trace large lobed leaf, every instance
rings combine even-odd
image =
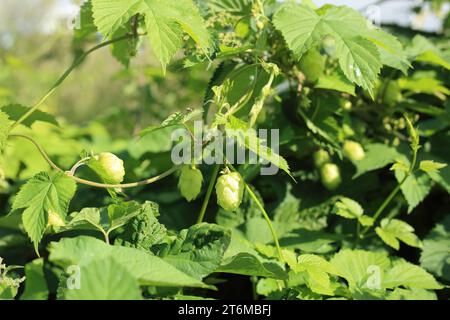
[[[402,46],[396,38],[375,27],[356,11],[350,8],[342,6],[334,7],[325,7],[316,11],[305,5],[285,4],[274,15],[274,25],[283,35],[289,48],[300,58],[304,53],[321,42],[324,37],[331,36],[335,42],[335,53],[339,61],[340,68],[348,79],[373,94],[374,85],[383,63],[405,71],[408,65]]]
[[[147,32],[151,42],[154,53],[160,61],[164,69],[171,59],[180,48],[182,43],[182,34],[184,30],[202,49],[207,50],[211,47],[211,41],[209,33],[197,8],[191,0],[168,1],[160,0],[92,0],[94,22],[100,32],[104,35],[109,37],[130,20],[135,14],[140,14],[144,15]]]
[[[36,251],[39,243],[43,236],[48,220],[49,211],[59,216],[64,222],[70,201],[74,195],[76,190],[76,184],[73,179],[62,173],[58,173],[50,176],[47,172],[41,172],[36,175],[23,186],[15,198],[12,206],[12,210],[25,209],[23,213],[22,219],[25,230],[32,241]]]

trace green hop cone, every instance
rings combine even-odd
[[[340,185],[341,181],[340,171],[338,166],[335,164],[331,163],[327,163],[322,166],[320,170],[321,180],[324,186],[329,190],[334,190]]]
[[[327,151],[320,149],[321,150],[316,151],[313,155],[314,164],[317,169],[319,169],[325,164],[329,162],[330,162],[330,157]]]
[[[352,141],[348,140],[344,142],[343,149],[343,153],[345,157],[346,157],[352,161],[359,161],[363,159],[364,159],[365,155],[364,149],[362,147],[359,143]]]
[[[125,173],[124,165],[122,160],[115,155],[111,153],[106,152],[102,153],[95,157],[99,164],[102,170],[102,173],[107,177],[107,181],[110,181],[114,183],[119,183],[123,181]]]
[[[198,169],[189,165],[187,165],[182,168],[180,177],[179,178],[178,186],[183,197],[189,202],[195,199],[199,194],[201,190],[203,178],[201,171]]]
[[[217,180],[216,186],[217,202],[224,210],[231,212],[236,211],[240,205],[242,201],[244,189],[244,182],[240,174],[236,172],[225,174],[219,177]]]
[[[48,213],[48,221],[47,226],[56,227],[60,227],[65,226],[65,222],[63,220],[60,216],[60,215],[55,212],[51,210],[49,210]]]

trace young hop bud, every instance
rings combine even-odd
[[[341,183],[341,179],[339,167],[335,164],[331,163],[327,163],[322,166],[320,170],[321,180],[323,184],[327,189],[331,191],[336,189],[340,184]]]
[[[99,163],[102,168],[104,173],[108,176],[108,180],[114,181],[116,183],[120,183],[124,180],[125,171],[123,161],[115,155],[111,153],[106,152],[104,153],[100,153],[96,158],[99,162]]]
[[[323,165],[327,163],[331,160],[329,155],[328,152],[322,149],[316,151],[313,155],[314,164],[317,169],[320,169]]]
[[[189,165],[182,166],[180,177],[179,178],[178,187],[183,197],[189,202],[195,199],[199,194],[201,190],[203,178],[201,171],[198,169]]]
[[[217,202],[224,210],[232,212],[237,210],[240,205],[242,201],[244,189],[244,182],[240,174],[236,172],[232,172],[221,176],[217,179],[216,188]]]
[[[343,148],[343,152],[344,156],[345,156],[352,161],[358,161],[362,160],[365,156],[365,154],[364,150],[360,144],[356,142],[348,140],[344,142]]]
[[[47,226],[56,227],[60,227],[65,226],[65,224],[63,220],[57,213],[52,211],[53,210],[49,210],[48,213],[48,221]]]

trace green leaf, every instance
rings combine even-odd
[[[343,239],[343,235],[328,233],[320,231],[315,231],[304,229],[298,229],[280,238],[280,244],[283,248],[294,249],[298,249],[304,252],[309,253],[319,252],[330,244],[334,243]]]
[[[266,146],[264,142],[258,137],[255,130],[248,128],[246,123],[239,119],[233,116],[229,116],[229,121],[226,125],[226,133],[230,138],[234,138],[238,146],[248,149],[259,157],[266,161],[271,163],[284,171],[291,176],[289,166],[286,160],[281,156],[273,151],[270,147]]]
[[[444,287],[436,281],[433,276],[420,267],[405,261],[399,261],[386,273],[382,282],[382,286],[385,288],[393,288],[397,287],[402,286],[410,288],[431,289],[441,289]]]
[[[111,50],[112,54],[120,63],[126,67],[129,67],[131,57],[134,57],[137,53],[137,49],[140,43],[142,38],[128,38],[128,39],[116,42],[111,45]],[[112,35],[111,39],[115,39],[125,35],[131,33],[132,31],[130,26],[122,26]]]
[[[370,144],[365,147],[366,153],[365,157],[361,160],[354,163],[356,167],[357,171],[353,178],[355,178],[367,172],[375,170],[380,169],[396,161],[404,158],[404,155],[400,154],[395,148],[382,144],[374,143],[376,144]]]
[[[208,286],[177,269],[160,258],[137,249],[118,246],[111,246],[95,238],[83,236],[73,238],[65,238],[57,242],[51,242],[49,249],[50,253],[49,260],[63,267],[74,265],[84,266],[95,260],[99,260],[111,257],[124,268],[134,275],[141,285],[148,285],[172,287],[195,287],[210,288]]]
[[[225,252],[223,261],[217,272],[221,272],[253,276],[258,276],[279,279],[287,279],[287,274],[278,262],[271,260],[262,258],[254,248],[252,244],[243,237],[237,230],[233,230],[231,241],[227,251]]]
[[[280,9],[275,13],[273,22],[276,28],[281,31],[289,47],[299,58],[313,46],[319,43],[326,36],[331,36],[334,38],[336,55],[339,60],[340,67],[347,79],[353,82],[367,90],[373,95],[373,88],[382,65],[377,47],[370,41],[367,38],[371,31],[373,26],[369,26],[368,22],[356,11],[347,7],[327,7],[321,15],[306,5],[298,5],[288,4],[280,7]]]
[[[386,218],[381,221],[380,226],[375,229],[376,232],[383,241],[390,246],[397,250],[400,249],[399,240],[411,246],[421,248],[422,244],[418,237],[414,233],[414,228],[405,222],[397,219],[388,219]]]
[[[201,279],[213,272],[220,266],[225,251],[230,243],[231,237],[231,232],[225,228],[212,224],[203,223],[195,225],[188,229],[181,231],[179,237],[170,248],[168,254],[163,257],[164,260],[194,278]]]
[[[49,292],[46,280],[44,274],[44,260],[41,258],[32,261],[25,266],[25,275],[26,279],[24,292],[19,299],[23,300],[47,300]]]
[[[368,35],[368,39],[377,45],[380,54],[380,58],[383,65],[387,65],[391,67],[399,70],[406,74],[411,65],[400,41],[394,36],[388,33],[381,29],[372,28]]]
[[[197,110],[192,110],[185,113],[180,112],[176,112],[168,116],[160,125],[156,126],[151,126],[144,129],[140,132],[140,135],[143,136],[165,128],[172,127],[181,127],[189,121],[199,118],[202,115],[203,111],[199,109],[195,109]]]
[[[92,1],[88,0],[81,5],[79,14],[78,18],[75,22],[74,31],[74,42],[78,42],[82,41],[93,34],[97,33],[97,28],[94,23],[92,15]]]
[[[167,235],[167,231],[164,225],[160,224],[157,218],[159,215],[158,205],[154,202],[146,201],[139,209],[138,214],[127,223],[122,234],[116,239],[115,244],[121,245],[127,247],[137,248],[148,252],[151,247],[166,242]]]
[[[355,96],[355,86],[344,77],[344,76],[340,74],[337,74],[333,75],[324,75],[320,76],[315,86],[315,88],[333,90],[343,92]]]
[[[432,184],[430,177],[426,174],[422,172],[416,172],[407,177],[406,181],[401,185],[401,190],[408,204],[408,213],[411,213],[414,208],[420,203],[424,200],[431,190]],[[396,178],[398,182],[402,181],[404,179],[406,172],[397,170],[395,173]]]
[[[290,268],[297,273],[302,272],[306,272],[307,276],[307,281],[308,285],[312,291],[321,294],[329,295],[333,295],[334,291],[331,286],[330,278],[328,274],[335,274],[337,273],[334,269],[333,265],[320,256],[309,254],[301,254],[295,264],[290,264]]]
[[[138,281],[134,276],[132,271],[128,270],[119,263],[115,261],[113,257],[106,257],[108,258],[94,260],[80,267],[79,273],[80,277],[79,288],[67,288],[67,284],[61,283],[60,286],[66,286],[63,290],[63,299],[68,300],[141,300],[142,296]]]
[[[4,152],[3,151],[6,145],[8,138],[8,137],[12,122],[9,119],[8,115],[0,110],[0,154]]]
[[[33,123],[37,121],[46,122],[57,126],[59,125],[55,117],[45,112],[39,110],[35,110],[31,115],[22,122],[23,125],[30,127]],[[23,106],[19,104],[12,104],[1,107],[1,111],[7,114],[10,120],[15,121],[19,120],[25,113],[29,111],[30,108]]]
[[[386,269],[389,267],[390,263],[386,253],[380,252],[372,252],[361,250],[352,250],[344,249],[335,254],[330,261],[338,275],[346,279],[350,288],[363,287],[370,273],[370,267],[373,266],[379,267],[381,271]]]
[[[447,164],[443,163],[436,162],[431,160],[422,160],[419,165],[419,169],[423,171],[428,173],[437,171],[447,166]]]
[[[447,215],[443,221],[435,226],[423,241],[423,250],[420,257],[420,265],[427,270],[441,278],[442,278],[450,282],[450,216]]]
[[[78,228],[83,228],[86,224],[90,227],[93,227],[98,230],[103,231],[103,226],[101,225],[101,221],[100,210],[97,208],[84,208],[79,212],[74,212],[69,215],[69,222],[66,226],[67,229]]]
[[[435,293],[431,291],[426,291],[428,290],[413,288],[409,289],[395,288],[386,298],[386,300],[437,300],[437,297]]]
[[[336,201],[335,208],[333,213],[348,219],[357,219],[364,226],[369,226],[373,224],[373,218],[363,215],[364,211],[360,204],[353,200],[345,197],[341,197],[337,203]]]
[[[208,6],[212,12],[217,13],[226,12],[226,13],[240,16],[244,16],[251,13],[252,5],[252,0],[210,0],[206,2]]]
[[[171,59],[182,45],[182,31],[188,33],[192,39],[199,44],[199,46],[205,50],[209,49],[211,45],[211,40],[202,18],[198,10],[192,0],[181,0],[174,3],[161,0],[92,0],[94,21],[100,32],[105,36],[109,37],[138,13],[144,15],[147,30],[152,46],[153,51],[160,61],[164,69]]]
[[[419,77],[417,78],[402,78],[398,79],[398,83],[401,90],[405,91],[409,91],[415,94],[419,94],[420,93],[434,95],[444,101],[446,100],[446,96],[450,96],[450,90],[446,87],[444,83],[443,83],[437,79],[429,77]]]
[[[413,39],[411,44],[406,51],[411,60],[429,63],[442,66],[448,70],[450,70],[450,63],[442,51],[435,46],[431,41],[424,37],[420,35],[416,35]]]
[[[48,220],[48,212],[51,211],[57,214],[64,222],[67,212],[69,203],[76,191],[76,184],[74,180],[63,173],[58,173],[50,176],[45,172],[41,172],[36,175],[23,186],[15,198],[12,206],[12,210],[25,209],[22,219],[25,230],[32,241],[36,250],[46,228]]]

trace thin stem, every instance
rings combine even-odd
[[[62,172],[63,170],[54,163],[49,157],[46,153],[44,149],[38,144],[38,142],[31,137],[26,135],[20,134],[9,134],[8,138],[9,137],[17,137],[26,139],[33,143],[35,147],[36,147],[43,157],[52,168],[57,171]]]
[[[220,165],[219,164],[215,164],[208,187],[202,206],[199,215],[197,222],[198,224],[202,222],[212,193],[216,179],[220,169]]]
[[[263,214],[263,216],[267,223],[273,238],[276,247],[280,262],[284,263],[284,260],[279,242],[276,232],[268,215],[263,206],[259,200],[251,189],[247,183],[245,183],[245,187],[250,196],[254,201]]]
[[[392,200],[397,194],[400,190],[403,183],[405,182],[409,175],[406,175],[402,180],[383,202],[376,212],[373,217],[373,221],[375,222]],[[370,226],[367,226],[362,232],[360,236],[360,237],[364,237],[364,236],[370,228]]]
[[[400,181],[396,187],[389,195],[384,201],[375,213],[373,217],[373,222],[375,222],[389,204],[401,189],[401,187],[405,182],[411,174],[413,174],[416,165],[417,159],[418,148],[414,148],[412,152],[413,154],[411,163],[409,168],[405,175],[405,177]],[[362,232],[360,236],[362,239],[364,236],[371,227],[372,226],[367,226]]]
[[[33,143],[36,147],[43,157],[49,164],[53,169],[59,172],[64,172],[68,176],[75,180],[76,182],[87,185],[100,188],[132,188],[136,187],[150,184],[162,179],[170,175],[179,169],[179,165],[176,165],[164,172],[159,175],[140,181],[136,182],[121,184],[110,184],[100,183],[88,180],[83,179],[72,175],[70,171],[66,171],[62,169],[54,163],[46,153],[44,149],[38,144],[38,142],[31,137],[21,134],[10,134],[9,137],[18,137],[26,139]]]
[[[84,165],[87,160],[91,159],[91,157],[86,157],[82,159],[81,159],[73,165],[69,172],[70,174],[70,175],[74,176],[77,169],[83,165]]]
[[[93,47],[85,52],[75,59],[69,67],[57,80],[54,84],[44,96],[31,108],[23,115],[11,126],[11,130],[21,123],[26,119],[44,103],[55,91],[64,81],[79,64],[91,53],[99,49],[114,43],[117,42],[134,37],[134,34],[127,34],[107,41],[105,41]]]

